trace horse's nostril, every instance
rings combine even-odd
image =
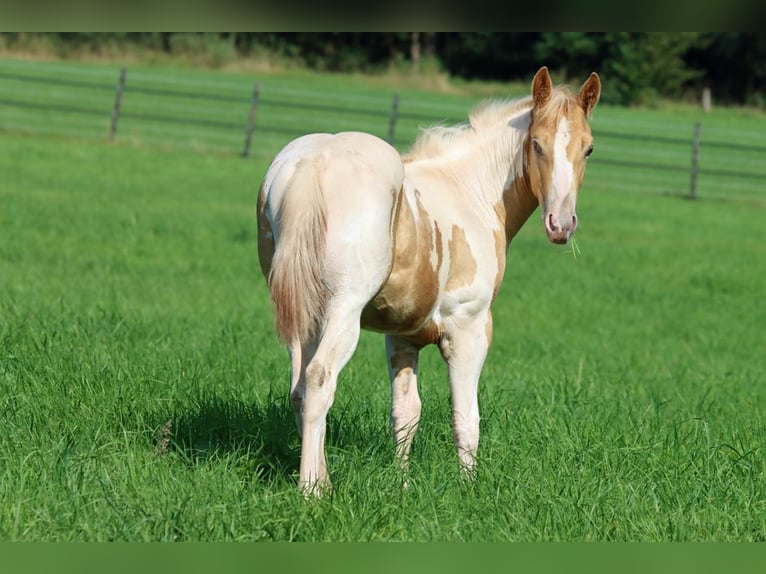
[[[553,213],[549,213],[547,217],[547,225],[549,230],[554,232],[559,230],[559,226],[556,223],[554,219]]]

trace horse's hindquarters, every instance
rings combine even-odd
[[[403,169],[398,153],[384,141],[368,134],[347,132],[336,135],[316,134],[294,140],[279,153],[266,173],[259,201],[259,253],[262,269],[269,278],[272,297],[276,307],[278,329],[281,316],[312,315],[311,323],[318,327],[331,300],[341,299],[350,306],[361,308],[376,294],[389,274],[393,258],[392,219],[397,196],[402,185]],[[305,339],[311,329],[302,319],[299,339]],[[279,334],[288,343],[287,333]]]
[[[348,296],[354,294],[366,303],[378,291],[390,272],[393,256],[392,219],[397,198],[403,179],[403,170],[398,153],[383,141],[367,134],[348,132],[337,135],[329,145],[322,149],[318,166],[318,176],[327,206],[327,244],[325,265],[327,285],[336,293]]]

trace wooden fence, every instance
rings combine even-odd
[[[387,102],[379,96],[371,99],[323,102],[314,97],[307,97],[305,90],[272,94],[256,82],[249,93],[241,93],[241,84],[237,93],[214,89],[194,89],[157,85],[156,78],[145,77],[134,80],[124,67],[117,75],[116,83],[29,73],[25,70],[8,70],[0,66],[0,109],[36,111],[54,118],[56,114],[82,118],[83,125],[96,118],[108,119],[107,139],[151,139],[178,145],[185,144],[204,149],[227,149],[232,152],[239,132],[239,155],[250,157],[256,141],[260,155],[270,156],[293,137],[313,131],[339,131],[350,128],[374,133],[400,148],[411,142],[419,125],[460,123],[466,119],[455,110],[435,110],[443,113],[425,113],[416,109],[412,102],[393,92]],[[684,172],[688,178],[687,193],[690,198],[698,197],[698,184],[702,177],[732,178],[748,182],[758,195],[766,179],[766,172],[750,169],[700,168],[700,147],[718,152],[746,152],[756,158],[746,166],[759,165],[758,158],[766,158],[766,146],[705,139],[702,125],[698,122],[689,128],[686,136],[623,132],[605,128],[594,129],[599,141],[598,165],[610,167],[616,175],[628,170],[636,174],[662,171],[673,174],[676,182]],[[629,154],[601,154],[601,142],[620,142],[633,146],[639,143],[658,148],[665,146],[675,150],[673,161],[644,161]],[[42,85],[58,93],[99,94],[97,108],[95,96],[62,98],[57,101],[44,97],[31,97],[34,87]],[[111,110],[104,109],[105,92],[111,92]],[[78,120],[73,119],[68,131],[78,133]],[[2,85],[14,82],[17,89],[4,91]],[[682,161],[678,152],[686,147],[686,160]],[[0,129],[15,129],[5,125],[0,113]],[[674,193],[679,193],[678,184],[674,183]],[[18,97],[26,89],[27,97]],[[189,101],[200,105],[189,107]]]
[[[306,108],[314,111],[334,113],[340,112],[366,114],[370,114],[388,119],[388,130],[386,140],[393,145],[396,141],[395,136],[395,128],[399,116],[398,109],[399,94],[393,93],[390,113],[373,111],[367,109],[351,108],[340,109],[336,107],[307,103],[290,103],[266,100],[261,100],[260,93],[260,85],[256,82],[254,86],[246,122],[242,126],[244,134],[244,142],[241,154],[244,157],[249,157],[252,145],[253,134],[256,128],[257,113],[259,105],[279,105],[289,108]],[[122,68],[118,79],[112,112],[109,139],[114,140],[117,134],[118,123],[121,116],[122,102],[126,88],[127,70]],[[190,92],[149,89],[141,87],[129,90],[132,92],[170,97],[176,97],[195,98],[212,102],[226,101],[240,103],[239,98],[223,98],[219,96],[207,96]],[[237,127],[236,124],[203,122],[194,119],[174,117],[152,114],[128,114],[129,118],[165,122],[183,122],[189,125],[214,126],[225,128]],[[303,131],[294,131],[295,136],[302,135]],[[266,126],[263,131],[276,131]]]

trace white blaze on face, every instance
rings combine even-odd
[[[574,170],[572,162],[567,158],[567,148],[570,141],[570,136],[569,121],[565,118],[561,118],[556,133],[554,143],[554,153],[552,185],[551,195],[549,198],[549,209],[552,211],[560,209],[564,200],[568,194],[573,181]]]

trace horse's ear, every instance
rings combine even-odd
[[[541,107],[545,105],[550,97],[552,90],[552,82],[547,67],[543,66],[538,71],[533,78],[532,87],[532,94],[534,103],[536,107]]]
[[[594,71],[583,85],[579,94],[579,103],[586,115],[586,117],[590,117],[593,109],[599,101],[601,89],[601,84],[599,76]]]

